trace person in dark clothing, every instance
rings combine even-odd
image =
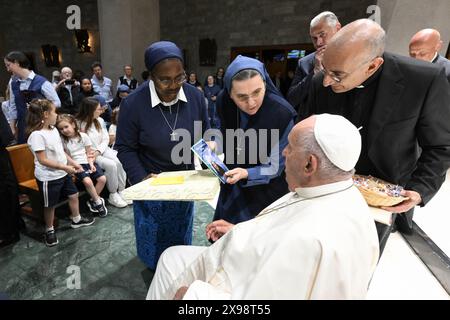
[[[211,127],[214,128],[220,128],[220,122],[217,115],[216,106],[216,102],[217,96],[221,89],[219,86],[214,83],[214,78],[211,74],[207,77],[207,81],[204,88],[204,94],[208,101],[208,115],[210,122]]]
[[[141,75],[143,82],[149,81],[148,80],[149,76],[149,72],[146,70],[142,72]]]
[[[439,31],[434,29],[423,29],[418,32],[414,35],[410,41],[409,48],[409,53],[411,57],[420,60],[431,62],[444,68],[447,78],[450,84],[450,61],[444,57],[439,54],[443,44]]]
[[[299,60],[298,65],[295,72],[295,76],[287,93],[287,99],[294,107],[298,114],[304,118],[306,105],[309,91],[313,76],[321,71],[322,67],[321,63],[327,44],[340,29],[341,25],[335,14],[329,11],[326,11],[321,13],[312,19],[310,25],[310,36],[316,51]]]
[[[323,58],[323,71],[313,79],[307,105],[308,114],[330,113],[342,115],[352,122],[360,131],[362,138],[362,149],[360,158],[355,168],[357,174],[373,176],[404,187],[402,195],[409,199],[395,206],[382,208],[394,213],[395,228],[403,233],[413,234],[413,207],[426,205],[438,191],[445,179],[446,173],[450,165],[450,127],[447,122],[450,117],[450,87],[443,69],[433,64],[385,52],[385,31],[376,23],[368,19],[362,19],[351,23],[339,31],[328,45]],[[388,226],[377,223],[380,242],[380,252],[382,252],[394,224]]]
[[[14,138],[3,112],[0,112],[0,201],[2,208],[0,211],[0,248],[7,246],[20,240],[19,230],[24,224],[20,216],[20,212],[18,188],[17,180],[16,180],[6,147],[14,140]]]
[[[65,67],[61,69],[60,80],[57,85],[55,89],[61,101],[61,107],[58,111],[58,113],[65,113],[75,115],[78,111],[75,99],[80,91],[80,83],[72,78],[72,71],[69,67]]]
[[[117,93],[115,99],[111,102],[110,106],[113,112],[118,106],[119,108],[121,101],[129,95],[131,90],[128,86],[124,85],[120,85],[117,90]]]
[[[186,75],[183,65],[183,53],[174,43],[166,41],[159,41],[148,47],[145,53],[145,64],[150,73],[150,80],[137,88],[134,92],[122,101],[120,109],[120,116],[118,121],[115,147],[118,152],[118,156],[126,171],[129,182],[133,185],[162,172],[189,170],[194,170],[193,154],[188,150],[188,161],[175,162],[171,157],[172,150],[180,141],[182,131],[190,133],[190,145],[195,144],[194,123],[199,121],[202,125],[202,134],[210,128],[208,119],[204,96],[198,89],[186,83]],[[193,215],[193,203],[185,201],[134,201],[135,226],[136,230],[138,255],[150,269],[155,269],[160,255],[167,248],[174,245],[190,245],[192,241]],[[187,139],[183,133],[183,143]]]
[[[201,86],[201,84],[198,80],[196,72],[192,71],[189,74],[188,80],[187,83],[195,87]]]
[[[77,112],[79,111],[80,105],[82,100],[87,97],[92,97],[96,95],[98,95],[98,93],[93,90],[93,85],[92,87],[91,79],[87,77],[83,77],[80,82],[79,92],[75,98],[74,104],[75,104]]]
[[[225,72],[224,68],[220,67],[221,68],[218,68],[215,78],[215,84],[219,86],[222,90],[224,86],[224,76]]]
[[[124,75],[120,77],[119,78],[117,85],[117,89],[118,89],[120,85],[124,85],[128,87],[130,91],[130,92],[134,90],[138,87],[139,84],[137,80],[132,75],[132,73],[133,69],[131,65],[127,65],[125,66],[124,67]]]
[[[234,224],[251,219],[270,204],[287,193],[288,189],[284,173],[284,158],[281,153],[288,143],[288,135],[294,125],[296,113],[292,107],[275,87],[263,64],[257,60],[239,55],[229,66],[225,75],[225,87],[219,94],[216,101],[217,109],[220,119],[222,135],[224,139],[225,164],[230,170],[225,173],[227,184],[221,184],[221,189],[215,213],[213,220],[224,220]],[[235,135],[230,139],[226,131],[235,130]]]

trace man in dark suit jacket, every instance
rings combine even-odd
[[[446,76],[449,83],[450,83],[450,60],[447,59],[438,54],[438,56],[431,62],[442,67],[445,71]]]
[[[310,25],[310,35],[314,46],[317,51],[308,55],[305,57],[300,59],[297,66],[294,79],[292,82],[287,94],[287,99],[294,107],[300,115],[303,112],[302,108],[306,103],[307,98],[311,81],[314,75],[320,72],[322,58],[328,42],[341,27],[337,17],[333,12],[325,11],[313,18]]]
[[[420,60],[431,62],[444,68],[448,80],[450,83],[450,61],[447,59],[439,55],[439,51],[441,50],[443,43],[439,31],[432,29],[423,29],[415,34],[410,41],[409,50],[410,57]]]
[[[450,165],[450,86],[446,79],[443,69],[431,64],[384,52],[385,40],[385,32],[379,25],[369,19],[362,19],[347,25],[329,43],[322,62],[324,69],[323,73],[314,77],[307,106],[309,114],[329,113],[342,115],[351,121],[356,127],[361,128],[362,144],[361,156],[355,168],[357,173],[374,176],[402,186],[406,189],[401,193],[409,199],[394,207],[382,208],[397,214],[395,223],[399,231],[412,234],[412,210],[416,205],[425,206],[438,191],[445,179],[446,172]],[[377,223],[380,241],[380,250],[382,251],[392,228]]]

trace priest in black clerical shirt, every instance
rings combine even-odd
[[[425,206],[437,192],[445,179],[446,172],[450,165],[450,102],[450,88],[443,70],[431,64],[384,52],[385,42],[385,32],[379,25],[367,18],[351,23],[342,29],[329,43],[323,58],[323,72],[314,78],[311,89],[307,115],[326,113],[339,114],[344,116],[360,129],[363,143],[361,156],[356,166],[356,173],[370,175],[401,185],[405,188],[403,195],[410,198],[395,207],[383,208],[397,214],[395,224],[399,231],[410,234],[413,230],[412,220],[413,210],[416,205]],[[380,241],[380,249],[383,249],[392,228],[377,224]]]

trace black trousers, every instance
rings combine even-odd
[[[10,163],[7,151],[3,149],[4,150],[0,150],[0,202],[1,206],[0,211],[0,239],[5,240],[18,235],[19,231],[23,222],[20,216],[20,211],[18,193],[18,185]]]
[[[383,251],[385,247],[390,234],[392,232],[397,230],[404,234],[408,234],[408,235],[412,234],[413,230],[413,226],[412,222],[414,210],[414,208],[405,213],[399,214],[392,214],[392,223],[390,226],[377,222],[376,221],[376,226],[379,239],[380,247],[380,258]]]

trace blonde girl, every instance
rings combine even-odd
[[[69,114],[63,114],[58,116],[56,125],[63,139],[64,149],[73,162],[81,166],[83,170],[75,174],[76,178],[83,183],[84,186],[91,197],[91,199],[87,201],[87,206],[91,212],[96,213],[101,217],[105,217],[108,211],[107,210],[104,199],[100,197],[100,195],[106,183],[106,178],[101,168],[96,165],[92,157],[88,157],[88,154],[91,154],[91,149],[92,143],[87,134],[79,131],[75,118]],[[95,185],[93,181],[97,182]]]

